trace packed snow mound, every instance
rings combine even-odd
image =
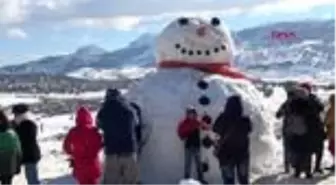
[[[253,132],[251,135],[251,161],[252,171],[256,173],[261,173],[271,169],[277,144],[274,134],[273,124],[274,118],[264,104],[263,95],[249,81],[229,79],[218,75],[207,75],[201,72],[188,69],[168,70],[163,69],[146,76],[143,81],[129,89],[127,96],[130,100],[136,103],[140,106],[145,122],[150,129],[150,134],[149,139],[144,148],[142,159],[146,162],[141,165],[143,178],[145,183],[177,183],[183,172],[183,167],[184,155],[183,144],[177,135],[176,131],[177,125],[184,116],[185,110],[188,106],[194,106],[201,116],[205,113],[209,115],[214,120],[218,117],[224,106],[228,97],[232,95],[240,95],[243,101],[244,113],[249,116],[253,123]],[[202,159],[209,162],[210,166],[210,172],[206,175],[210,183],[220,183],[220,174],[217,161],[213,155],[212,150],[206,150]],[[207,106],[199,105],[199,98],[204,95],[208,97],[211,103]],[[203,91],[198,88],[197,82],[202,79],[208,83],[208,89]],[[161,156],[159,159],[155,156]],[[150,178],[149,182],[145,181]]]
[[[198,181],[193,179],[182,179],[179,183],[179,185],[200,185],[202,184]]]
[[[256,185],[332,185],[336,184],[336,176],[332,176],[332,174],[329,174],[315,177],[312,179],[297,179],[292,177],[288,175],[278,174],[276,174],[274,175],[262,177],[253,182]]]

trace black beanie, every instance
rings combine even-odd
[[[29,106],[27,104],[21,103],[19,104],[17,104],[12,107],[12,113],[15,114],[23,114],[29,111]]]

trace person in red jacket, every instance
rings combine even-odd
[[[101,174],[101,167],[99,159],[99,152],[103,146],[103,139],[97,128],[94,124],[90,111],[86,107],[81,107],[77,110],[76,121],[76,126],[70,129],[69,133],[66,135],[63,146],[64,150],[70,157],[71,165],[73,168],[73,173],[74,177],[78,182],[80,184],[98,184],[99,179]]]
[[[194,160],[196,167],[198,179],[201,183],[207,183],[204,179],[202,166],[200,153],[201,151],[201,143],[200,132],[201,128],[203,130],[208,129],[208,125],[202,121],[198,121],[198,116],[196,110],[193,108],[188,108],[186,111],[186,116],[179,124],[177,129],[178,135],[184,142],[185,144],[185,159],[184,172],[184,176],[185,180],[190,178],[192,160]]]

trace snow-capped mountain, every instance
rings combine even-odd
[[[238,54],[235,62],[237,66],[244,70],[256,75],[262,74],[267,77],[284,77],[301,75],[303,74],[313,76],[328,76],[333,79],[334,73],[334,20],[323,21],[319,21],[307,20],[309,21],[289,22],[285,22],[251,28],[232,33],[237,44]],[[67,55],[50,56],[20,65],[12,66],[7,66],[0,69],[0,73],[9,73],[13,74],[32,73],[58,74],[87,78],[94,76],[104,78],[105,75],[88,73],[100,73],[101,71],[112,74],[113,78],[115,77],[118,69],[132,68],[133,70],[139,73],[143,72],[142,67],[154,67],[154,45],[155,35],[146,33],[125,47],[115,51],[110,52],[96,46],[91,45],[80,48],[76,51]],[[274,32],[290,32],[295,33],[295,38],[291,38],[284,40],[273,39],[271,33]],[[113,70],[111,72],[107,72],[108,68]],[[137,67],[140,71],[135,70]]]
[[[78,49],[73,53],[67,55],[49,56],[43,58],[35,61],[33,61],[18,65],[6,66],[0,69],[0,73],[21,74],[27,74],[40,73],[54,75],[67,74],[78,70],[83,71],[82,68],[92,68],[94,71],[104,69],[121,69],[127,67],[133,66],[140,67],[145,67],[150,64],[154,61],[153,51],[154,39],[154,35],[144,34],[132,42],[126,47],[115,51],[110,52],[103,49],[99,47],[94,45],[90,45],[82,47]]]

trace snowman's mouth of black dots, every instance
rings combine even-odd
[[[222,51],[226,51],[227,50],[227,46],[224,44],[219,47],[215,47],[211,49],[201,50],[202,49],[197,50],[193,50],[185,47],[178,43],[175,44],[175,49],[176,49],[183,55],[187,55],[191,56],[196,55],[200,56],[202,55],[209,56],[213,53],[218,53]]]

